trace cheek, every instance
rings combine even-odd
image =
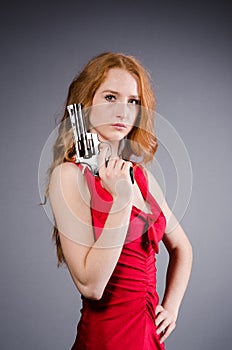
[[[130,111],[130,117],[129,119],[130,125],[134,125],[138,126],[140,117],[139,116],[140,112],[137,108],[135,109]]]
[[[89,119],[92,126],[97,127],[101,127],[109,123],[111,119],[110,116],[110,112],[108,108],[104,105],[95,105],[91,107],[91,110]]]

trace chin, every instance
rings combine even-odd
[[[115,142],[113,141],[120,141],[127,136],[127,133],[117,132],[119,131],[112,131],[114,132],[104,133],[98,133],[99,139],[102,140]]]
[[[118,142],[125,138],[127,134],[112,134],[114,135],[110,135],[108,138],[108,140],[114,142],[114,141],[118,141]]]

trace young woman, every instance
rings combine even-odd
[[[54,147],[54,160],[50,170],[50,177],[47,190],[55,220],[53,236],[57,246],[58,264],[65,263],[78,290],[81,294],[83,304],[75,342],[71,349],[85,350],[147,350],[164,349],[164,341],[174,330],[181,302],[189,279],[192,261],[192,250],[188,239],[169,208],[158,184],[145,165],[152,160],[157,148],[157,143],[153,128],[155,101],[148,74],[141,64],[133,57],[116,53],[104,53],[93,58],[73,81],[70,86],[66,104],[81,103],[86,111],[86,122],[91,133],[97,133],[99,139],[105,147],[100,147],[100,153],[98,158],[99,176],[94,176],[88,167],[75,163],[75,150],[71,127],[64,123],[70,118],[66,108],[59,130],[59,134]],[[162,303],[159,304],[156,289],[155,255],[158,251],[158,242],[162,240],[170,256],[166,280],[166,286]],[[140,162],[131,161],[133,155],[141,158]],[[130,172],[132,166],[134,174],[134,184],[131,179]],[[105,161],[110,148],[109,162]]]

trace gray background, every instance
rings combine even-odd
[[[182,304],[176,330],[165,343],[168,350],[208,350],[229,349],[232,340],[231,325],[231,229],[230,225],[231,209],[231,95],[231,6],[224,1],[194,3],[190,5],[165,1],[142,2],[134,0],[122,2],[97,1],[91,4],[84,1],[48,2],[10,2],[1,6],[1,139],[1,270],[1,309],[0,346],[2,350],[26,349],[61,350],[69,349],[75,338],[76,327],[79,317],[80,299],[66,268],[57,269],[55,251],[51,238],[51,224],[44,211],[38,205],[40,200],[37,181],[39,159],[44,143],[55,126],[55,118],[60,115],[69,85],[74,76],[91,57],[103,51],[118,51],[134,55],[150,70],[157,95],[157,111],[170,121],[184,141],[190,156],[193,172],[193,191],[182,225],[192,243],[194,252],[194,263],[190,282]],[[158,290],[162,295],[167,255],[161,243],[161,252],[158,259]],[[172,171],[168,171],[168,163],[164,160],[165,178],[168,184],[167,199],[171,198],[173,189],[176,185]],[[156,154],[162,164],[162,146]]]

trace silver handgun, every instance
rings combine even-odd
[[[97,156],[99,152],[99,146],[100,142],[96,133],[88,133],[86,127],[85,119],[83,115],[82,109],[82,105],[80,104],[72,104],[67,106],[67,108],[71,122],[73,132],[75,148],[76,152],[76,163],[81,163],[87,165],[95,176],[98,175],[98,167]]]
[[[75,147],[76,153],[76,163],[81,163],[87,165],[90,169],[93,175],[99,176],[98,169],[98,160],[99,148],[100,142],[96,133],[88,133],[86,126],[85,119],[82,112],[82,103],[72,104],[67,106],[67,108],[71,122],[73,133]],[[130,167],[130,175],[132,183],[134,183],[134,176],[133,167]],[[105,160],[106,166],[107,166],[110,156]]]

